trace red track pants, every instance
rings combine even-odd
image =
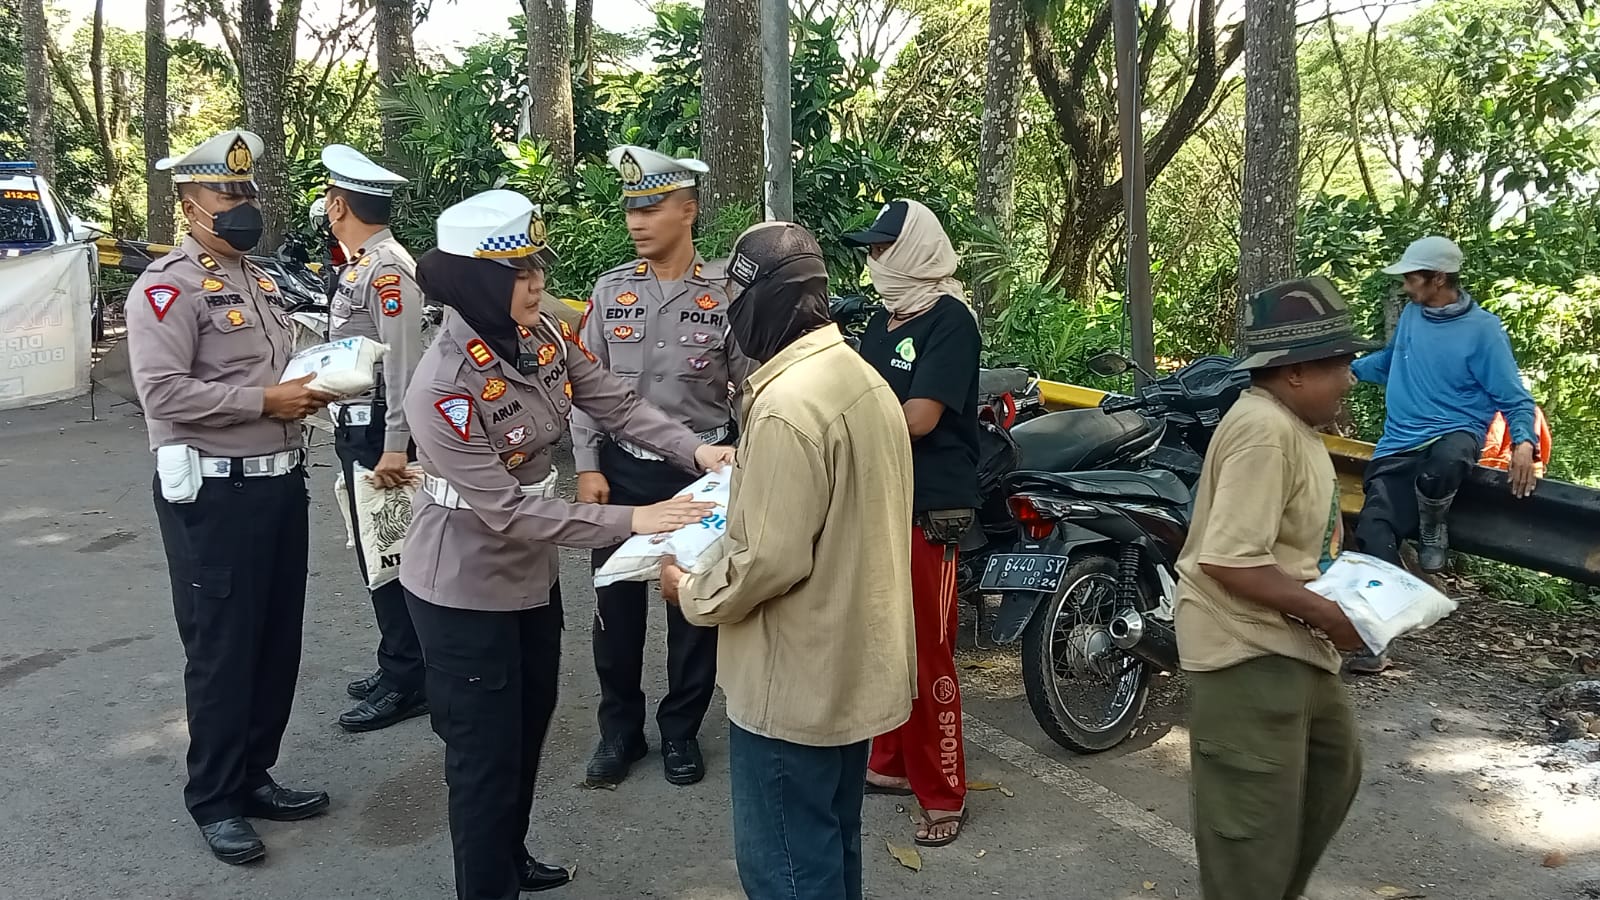
[[[907,723],[874,739],[868,769],[886,777],[906,777],[923,809],[952,810],[962,809],[967,789],[960,695],[954,653],[957,634],[956,561],[953,550],[947,561],[945,545],[930,543],[920,527],[913,527],[911,553],[918,692]]]

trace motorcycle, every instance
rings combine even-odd
[[[979,580],[980,594],[1001,596],[992,636],[1001,645],[1021,639],[1024,688],[1031,710],[1045,732],[1061,746],[1079,753],[1103,752],[1125,741],[1141,717],[1154,674],[1176,671],[1178,660],[1173,618],[1177,558],[1188,530],[1193,488],[1214,428],[1248,383],[1248,373],[1232,371],[1232,359],[1207,356],[1165,377],[1151,380],[1133,396],[1107,395],[1098,409],[1054,413],[1012,431],[1022,451],[1020,466],[1002,479],[1003,504],[1013,523],[1012,546],[987,554]],[[1103,354],[1090,361],[1091,370],[1106,376],[1125,373],[1133,364],[1117,354]]]

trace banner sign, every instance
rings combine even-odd
[[[12,258],[0,258],[0,410],[28,406],[80,395],[88,390],[91,358],[90,323],[93,302],[91,272],[96,248],[90,244],[71,244]]]

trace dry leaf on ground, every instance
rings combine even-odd
[[[1568,859],[1566,854],[1560,851],[1552,851],[1545,856],[1541,864],[1547,868],[1558,868],[1566,865]]]
[[[901,846],[890,842],[886,842],[887,849],[900,865],[913,871],[920,872],[922,865],[921,853],[914,847]]]

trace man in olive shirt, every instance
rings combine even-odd
[[[1223,418],[1208,452],[1198,487],[1193,524],[1178,565],[1180,577],[1176,619],[1180,655],[1191,693],[1191,754],[1196,842],[1204,900],[1282,900],[1301,896],[1319,859],[1338,830],[1360,785],[1360,751],[1350,706],[1339,677],[1340,651],[1358,649],[1362,641],[1337,605],[1306,588],[1338,555],[1342,533],[1336,473],[1315,428],[1332,421],[1353,381],[1349,366],[1356,353],[1371,347],[1353,334],[1346,305],[1325,278],[1281,282],[1248,298],[1242,368],[1251,370],[1253,384]]]

